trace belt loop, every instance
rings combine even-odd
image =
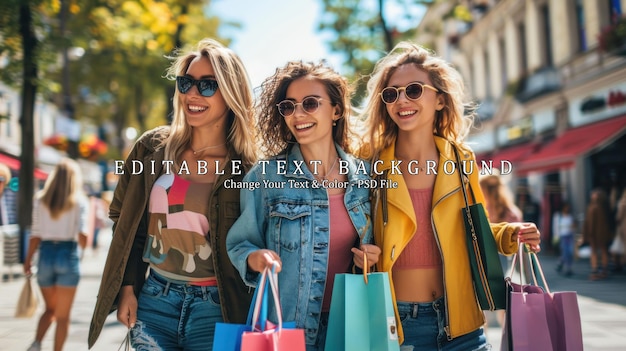
[[[418,305],[417,303],[413,303],[412,305],[413,309],[412,314],[412,318],[417,318],[418,314]]]
[[[167,281],[164,289],[163,296],[167,296],[168,294],[169,289],[171,284],[169,281]]]
[[[204,301],[208,300],[208,294],[207,287],[205,286],[201,286],[201,288],[203,299]]]

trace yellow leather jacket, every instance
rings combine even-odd
[[[464,223],[461,210],[464,206],[464,200],[460,185],[460,178],[458,172],[450,173],[452,164],[457,163],[453,145],[448,140],[435,136],[436,144],[440,155],[437,167],[437,175],[433,191],[431,220],[435,236],[440,250],[443,264],[445,302],[447,311],[445,327],[449,340],[474,331],[484,325],[484,316],[477,302],[474,292],[467,248]],[[377,166],[377,172],[388,170],[387,177],[391,182],[397,182],[398,188],[374,191],[375,242],[383,250],[378,264],[378,271],[388,272],[392,283],[392,267],[416,231],[417,225],[408,189],[401,174],[392,174],[390,161],[395,159],[395,142],[381,153],[380,159],[384,163]],[[512,237],[516,230],[514,226],[507,223],[491,224],[499,252],[508,255],[514,254],[518,246]],[[484,198],[478,182],[479,170],[475,163],[473,171],[469,176],[469,182],[478,203],[484,203]],[[401,344],[404,339],[403,332],[397,309],[394,286],[390,284]],[[460,161],[475,161],[475,156],[471,150],[459,148]],[[383,203],[386,198],[386,224],[383,219]],[[448,170],[449,175],[444,172],[444,168]],[[468,182],[465,176],[464,183]]]

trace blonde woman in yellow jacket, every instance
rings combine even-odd
[[[467,105],[463,101],[463,84],[460,74],[446,62],[420,46],[403,41],[377,63],[368,85],[369,101],[364,111],[368,129],[363,155],[372,159],[372,171],[379,181],[373,193],[375,223],[374,232],[376,243],[382,250],[377,270],[389,273],[402,350],[483,350],[488,348],[483,330],[484,317],[474,293],[465,236],[464,224],[461,209],[464,205],[460,177],[456,165],[455,146],[468,174],[464,179],[465,186],[471,186],[478,202],[485,202],[478,181],[479,170],[473,152],[462,142],[472,124],[472,115],[465,115]],[[534,251],[539,251],[540,234],[534,223],[499,223],[492,226],[498,250],[508,256],[516,251],[518,240],[527,244]]]

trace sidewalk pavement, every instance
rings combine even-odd
[[[578,291],[585,350],[596,351],[612,351],[623,350],[626,343],[626,273],[615,274],[603,281],[588,281],[587,276],[590,270],[588,260],[578,260],[574,266],[574,275],[570,277],[561,276],[555,270],[557,258],[547,253],[539,255],[551,291]],[[81,267],[83,275],[78,288],[72,312],[72,319],[68,338],[65,345],[65,350],[87,350],[87,335],[105,260],[111,233],[107,230],[100,233],[101,248],[96,252],[87,249]],[[13,317],[15,306],[25,278],[20,275],[10,281],[0,281],[0,351],[26,350],[33,340],[37,323],[43,308],[41,304],[35,316],[27,319],[17,319]],[[100,351],[114,351],[118,349],[126,334],[126,328],[116,321],[115,315],[111,314],[108,318],[97,342],[91,350]],[[499,350],[501,331],[493,314],[488,314],[489,325],[487,332],[488,341],[493,345],[493,350]],[[42,351],[52,350],[54,327],[52,324],[43,342]],[[13,267],[13,272],[21,272],[21,267]]]

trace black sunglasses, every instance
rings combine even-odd
[[[405,94],[408,99],[414,100],[418,100],[423,94],[424,88],[428,88],[436,92],[440,91],[436,88],[427,84],[417,83],[411,83],[404,87],[388,87],[384,88],[380,94],[383,102],[387,104],[392,104],[396,102],[400,95],[400,91],[404,90]]]
[[[204,79],[196,80],[189,77],[183,76],[176,76],[177,87],[181,94],[187,94],[190,89],[195,85],[197,87],[200,94],[205,97],[210,97],[214,95],[218,88],[218,82],[214,79]]]
[[[303,109],[306,113],[311,114],[317,111],[320,105],[320,103],[323,99],[319,97],[308,96],[299,103],[296,103],[290,100],[284,100],[277,104],[278,110],[280,114],[284,117],[288,117],[294,114],[297,106],[301,104]]]

